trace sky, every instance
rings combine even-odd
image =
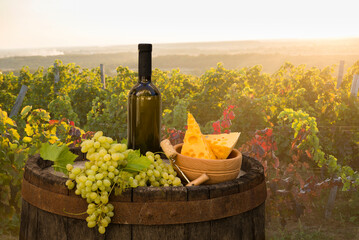
[[[183,0],[177,1],[163,0],[29,0],[0,0],[0,49],[43,48],[79,46],[102,46],[136,44],[140,42],[161,43],[229,41],[246,40],[277,39],[339,38],[359,37],[359,20],[356,0],[294,0],[216,0]]]

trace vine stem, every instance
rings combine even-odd
[[[72,215],[77,216],[86,214],[88,212],[78,213],[71,213],[66,211],[64,207],[63,212],[70,215]]]

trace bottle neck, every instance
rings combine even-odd
[[[148,51],[141,51],[140,49],[139,53],[138,70],[139,82],[151,82],[152,66],[152,52],[147,50]]]

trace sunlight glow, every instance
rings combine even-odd
[[[268,1],[260,0],[254,1],[230,0],[214,1],[192,0],[174,1],[156,0],[126,1],[106,0],[102,1],[86,0],[14,0],[10,1],[0,0],[0,49],[19,48],[72,46],[98,46],[128,44],[133,44],[146,41],[154,43],[246,40],[254,39],[333,38],[359,37],[357,27],[356,1],[350,0],[335,1],[329,0],[305,0],[299,1],[277,0]]]

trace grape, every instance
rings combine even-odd
[[[105,148],[101,148],[99,151],[99,155],[103,157],[107,154],[107,150]]]
[[[107,142],[103,142],[105,143],[101,143],[101,146],[105,148],[106,149],[110,149],[111,148],[111,144]]]
[[[99,138],[97,139],[100,143],[104,143],[107,142],[107,137],[103,136],[99,136],[101,137],[97,137]]]
[[[172,181],[175,179],[175,176],[171,174],[169,176],[168,174],[168,179]]]
[[[105,195],[100,197],[101,202],[105,204],[108,203],[108,196]]]
[[[153,175],[149,177],[150,182],[155,182],[156,180],[155,176]]]
[[[99,187],[101,187],[103,183],[101,180],[97,180],[96,185]]]
[[[90,197],[93,201],[94,200],[97,198],[97,193],[95,192],[91,192]]]
[[[109,179],[104,179],[103,182],[104,186],[107,187],[111,186],[111,183]]]
[[[95,175],[95,178],[98,180],[104,179],[102,178],[104,177],[102,173],[99,173]]]
[[[95,212],[95,209],[92,208],[88,208],[86,212],[88,212],[86,213],[90,215]]]
[[[93,146],[95,148],[99,148],[101,145],[101,143],[96,141]]]
[[[155,182],[152,182],[152,186],[157,187],[161,186],[159,185],[161,184],[157,181],[153,181]]]
[[[146,186],[146,184],[145,179],[144,181],[143,179],[139,181],[139,186]]]
[[[115,177],[115,173],[113,172],[109,172],[108,174],[108,178],[113,179]]]
[[[107,206],[111,212],[112,211],[114,210],[114,206],[112,204],[108,204]]]
[[[181,181],[180,178],[176,177],[175,178],[173,181],[173,185],[176,186],[177,186],[181,185]]]
[[[157,169],[153,171],[155,177],[160,177],[160,173]]]
[[[78,167],[77,167],[73,169],[72,172],[73,174],[78,175],[81,171],[82,170]]]
[[[79,177],[80,184],[81,183],[85,183],[87,181],[87,177],[83,175]]]
[[[147,157],[153,164],[154,160],[154,157],[150,155]]]
[[[106,219],[102,219],[101,221],[101,225],[104,227],[107,227],[109,223],[108,223]]]
[[[140,175],[140,177],[144,179],[145,177],[146,179],[146,175],[147,176],[145,172],[141,172]]]
[[[88,221],[87,227],[88,226],[90,228],[92,228],[96,226],[96,222],[94,221]]]
[[[83,153],[86,153],[88,150],[89,149],[85,146],[84,145],[81,149],[82,154]]]
[[[167,180],[169,177],[167,172],[163,172],[162,175],[163,178]]]
[[[93,139],[97,139],[102,136],[103,136],[103,132],[102,131],[98,131],[98,133],[97,131],[93,137]]]
[[[85,186],[89,187],[92,186],[93,182],[91,180],[87,180],[85,183]]]
[[[106,155],[104,157],[104,161],[106,161],[106,162],[111,160],[111,155],[106,153]]]
[[[96,150],[93,146],[92,147],[88,149],[87,154],[93,154]]]
[[[104,234],[105,232],[105,227],[103,226],[99,226],[98,230],[100,234]]]
[[[88,181],[89,180],[93,182],[96,180],[95,176],[93,175],[89,175],[88,177]]]
[[[69,164],[68,165],[67,163],[66,168],[69,172],[73,169],[73,165]]]

